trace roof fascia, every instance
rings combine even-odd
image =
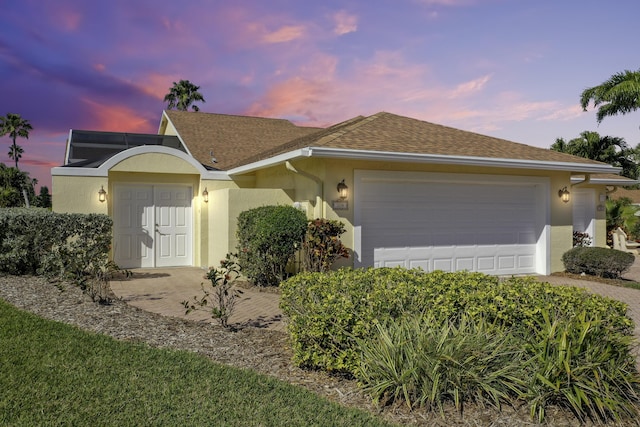
[[[624,186],[630,186],[640,184],[640,180],[634,180],[624,177],[619,178],[621,179],[602,178],[598,178],[590,177],[589,184],[607,185]],[[574,177],[572,175],[571,179],[572,183],[576,183],[583,182],[584,178],[580,176]]]
[[[320,147],[306,147],[232,169],[228,171],[229,175],[241,174],[276,165],[285,161],[305,157],[337,158],[355,160],[386,161],[473,166],[524,169],[580,172],[585,173],[617,173],[622,169],[606,164],[594,164],[512,159],[425,154],[384,152],[380,151],[369,151]]]
[[[206,169],[190,155],[181,151],[169,147],[159,146],[138,146],[121,152],[110,158],[97,168],[67,167],[63,166],[59,167],[55,167],[51,169],[52,176],[79,176],[102,177],[108,177],[109,170],[122,161],[131,157],[142,154],[157,153],[170,155],[179,158],[193,166],[200,174],[201,179],[220,180],[231,180],[227,172],[223,171],[210,171]]]
[[[274,156],[263,160],[251,163],[231,169],[227,171],[230,176],[243,174],[251,172],[280,164],[284,162],[300,158],[311,157],[311,148],[303,148]]]

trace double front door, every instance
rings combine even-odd
[[[185,266],[192,266],[192,227],[191,190],[190,186],[136,184],[138,185],[114,185],[113,213],[114,219],[114,260],[121,268]]]

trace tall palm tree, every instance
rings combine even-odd
[[[180,80],[178,83],[174,82],[168,93],[164,98],[164,101],[169,103],[168,105],[168,109],[172,109],[174,108],[181,111],[187,111],[191,105],[191,108],[195,111],[199,111],[198,106],[192,104],[195,102],[205,102],[202,94],[198,92],[200,87],[195,85],[187,80]]]
[[[617,73],[601,84],[584,90],[581,95],[581,106],[585,112],[590,102],[593,101],[594,107],[599,107],[597,113],[597,120],[599,124],[606,117],[621,114],[623,115],[640,108],[640,70],[636,71],[625,70],[625,71]]]
[[[22,148],[18,149],[16,142],[16,137],[22,137],[28,139],[29,135],[29,131],[33,129],[28,120],[22,118],[19,114],[7,113],[6,117],[0,117],[0,136],[9,135],[12,139],[13,143],[10,151],[10,155],[14,154],[11,158],[15,159],[15,167],[18,168],[18,162],[22,152]]]

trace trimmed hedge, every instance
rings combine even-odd
[[[567,272],[575,274],[585,274],[611,278],[617,278],[627,271],[634,262],[635,258],[633,254],[613,249],[594,247],[575,247],[563,254],[562,259]]]
[[[301,211],[291,206],[280,205],[282,206],[265,206],[244,211],[238,217],[238,250],[237,259],[244,275],[258,285],[265,286],[272,286],[277,285],[285,278],[287,264],[302,243],[307,227],[306,215]]]
[[[590,294],[584,290],[573,287],[554,286],[539,282],[533,278],[513,278],[501,282],[497,277],[468,272],[449,273],[438,271],[427,273],[421,270],[397,268],[374,269],[344,269],[327,273],[301,273],[281,283],[281,308],[289,320],[288,327],[296,363],[303,366],[353,373],[358,365],[358,348],[356,341],[369,337],[375,322],[383,323],[409,315],[428,313],[437,320],[455,319],[463,313],[507,325],[520,325],[533,329],[537,327],[541,311],[549,312],[553,320],[559,316],[570,316],[584,311],[601,318],[605,328],[628,335],[633,328],[633,321],[626,316],[626,304]]]
[[[0,272],[17,275],[30,274],[42,274],[49,277],[67,278],[71,275],[78,277],[84,274],[91,265],[100,262],[106,262],[111,243],[112,220],[107,215],[91,214],[70,214],[54,213],[46,209],[2,208],[0,212]]]

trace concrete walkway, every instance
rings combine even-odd
[[[205,271],[199,268],[185,267],[183,268],[149,269],[135,269],[131,278],[120,281],[116,280],[110,282],[113,292],[129,304],[151,312],[199,321],[216,322],[209,313],[193,312],[186,316],[181,301],[192,300],[194,296],[202,297],[201,283],[212,288],[204,277]],[[238,326],[252,326],[282,331],[285,327],[285,320],[279,307],[279,293],[261,292],[258,288],[243,289],[243,294],[237,303],[235,311],[229,323]],[[538,279],[558,285],[568,285],[586,288],[591,292],[622,301],[629,305],[628,315],[633,318],[636,325],[635,334],[640,342],[640,290],[608,285],[601,283],[583,280],[576,280],[555,276],[542,276]],[[624,278],[633,281],[640,282],[640,257],[636,257],[636,261]]]
[[[180,268],[134,269],[131,278],[111,281],[111,287],[116,296],[133,306],[152,312],[167,316],[179,317],[196,321],[217,323],[217,320],[212,318],[210,312],[194,311],[187,315],[181,302],[203,296],[202,283],[208,291],[212,290],[210,283],[204,276],[206,271],[200,268],[188,267]],[[233,315],[229,318],[229,324],[237,327],[250,326],[275,330],[284,331],[284,323],[282,313],[279,307],[279,293],[261,292],[258,288],[240,289],[243,293],[237,301]]]

